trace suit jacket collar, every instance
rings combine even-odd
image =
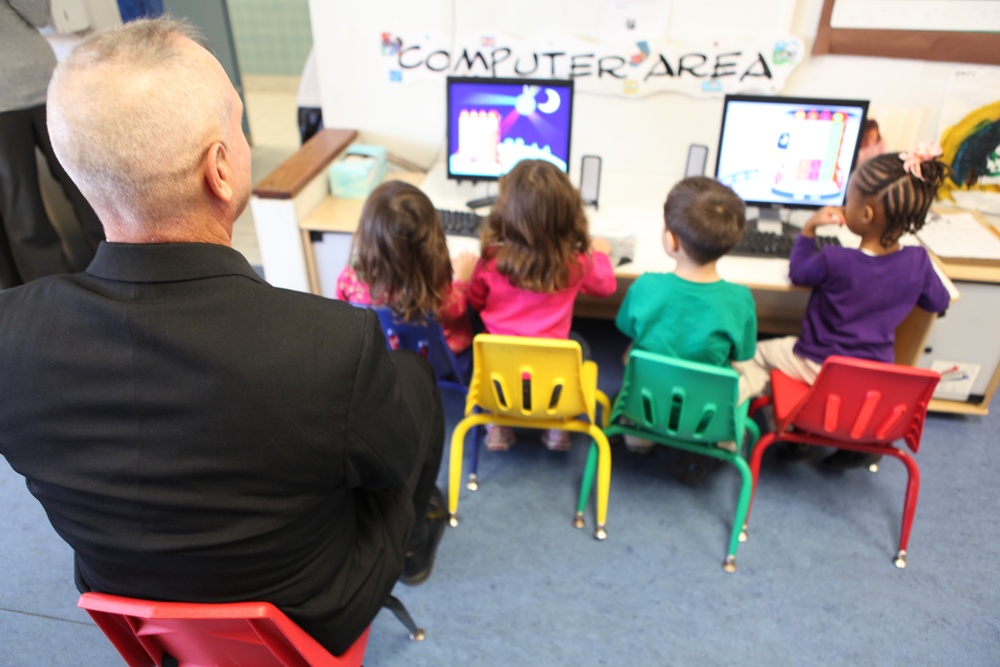
[[[98,278],[120,281],[144,283],[181,281],[231,275],[247,277],[266,285],[242,255],[232,248],[217,244],[203,243],[134,244],[102,242],[86,272]]]

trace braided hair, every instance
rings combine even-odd
[[[904,162],[899,153],[887,153],[872,158],[863,163],[855,172],[854,179],[858,191],[867,196],[874,197],[882,203],[887,223],[880,240],[883,247],[889,248],[905,233],[918,231],[924,224],[927,213],[948,173],[947,164],[933,158],[920,163],[920,178],[904,169]]]

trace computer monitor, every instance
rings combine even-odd
[[[496,180],[522,159],[539,159],[551,162],[568,174],[570,159],[570,145],[573,99],[573,81],[542,79],[447,77],[447,174],[450,179],[481,181]]]
[[[715,173],[717,179],[732,188],[748,205],[760,207],[762,217],[776,217],[781,208],[817,208],[828,205],[843,205],[849,176],[855,164],[868,108],[868,101],[809,98],[738,95],[725,96]]]

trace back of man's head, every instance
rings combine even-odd
[[[62,164],[100,216],[106,227],[153,228],[177,216],[184,216],[199,203],[204,191],[199,169],[207,144],[224,137],[234,98],[221,88],[213,57],[196,44],[202,40],[196,30],[187,23],[168,19],[143,19],[86,37],[57,68],[50,85],[48,100],[48,125],[54,149]]]

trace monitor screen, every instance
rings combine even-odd
[[[453,179],[494,180],[506,173],[521,159],[539,159],[551,162],[564,172],[569,170],[573,91],[573,80],[552,80],[451,77],[447,79],[447,119],[448,177]]]
[[[729,186],[749,205],[765,207],[817,208],[822,206],[843,204],[849,176],[856,160],[868,105],[867,101],[737,95],[727,95],[725,99],[715,175],[718,180]]]

